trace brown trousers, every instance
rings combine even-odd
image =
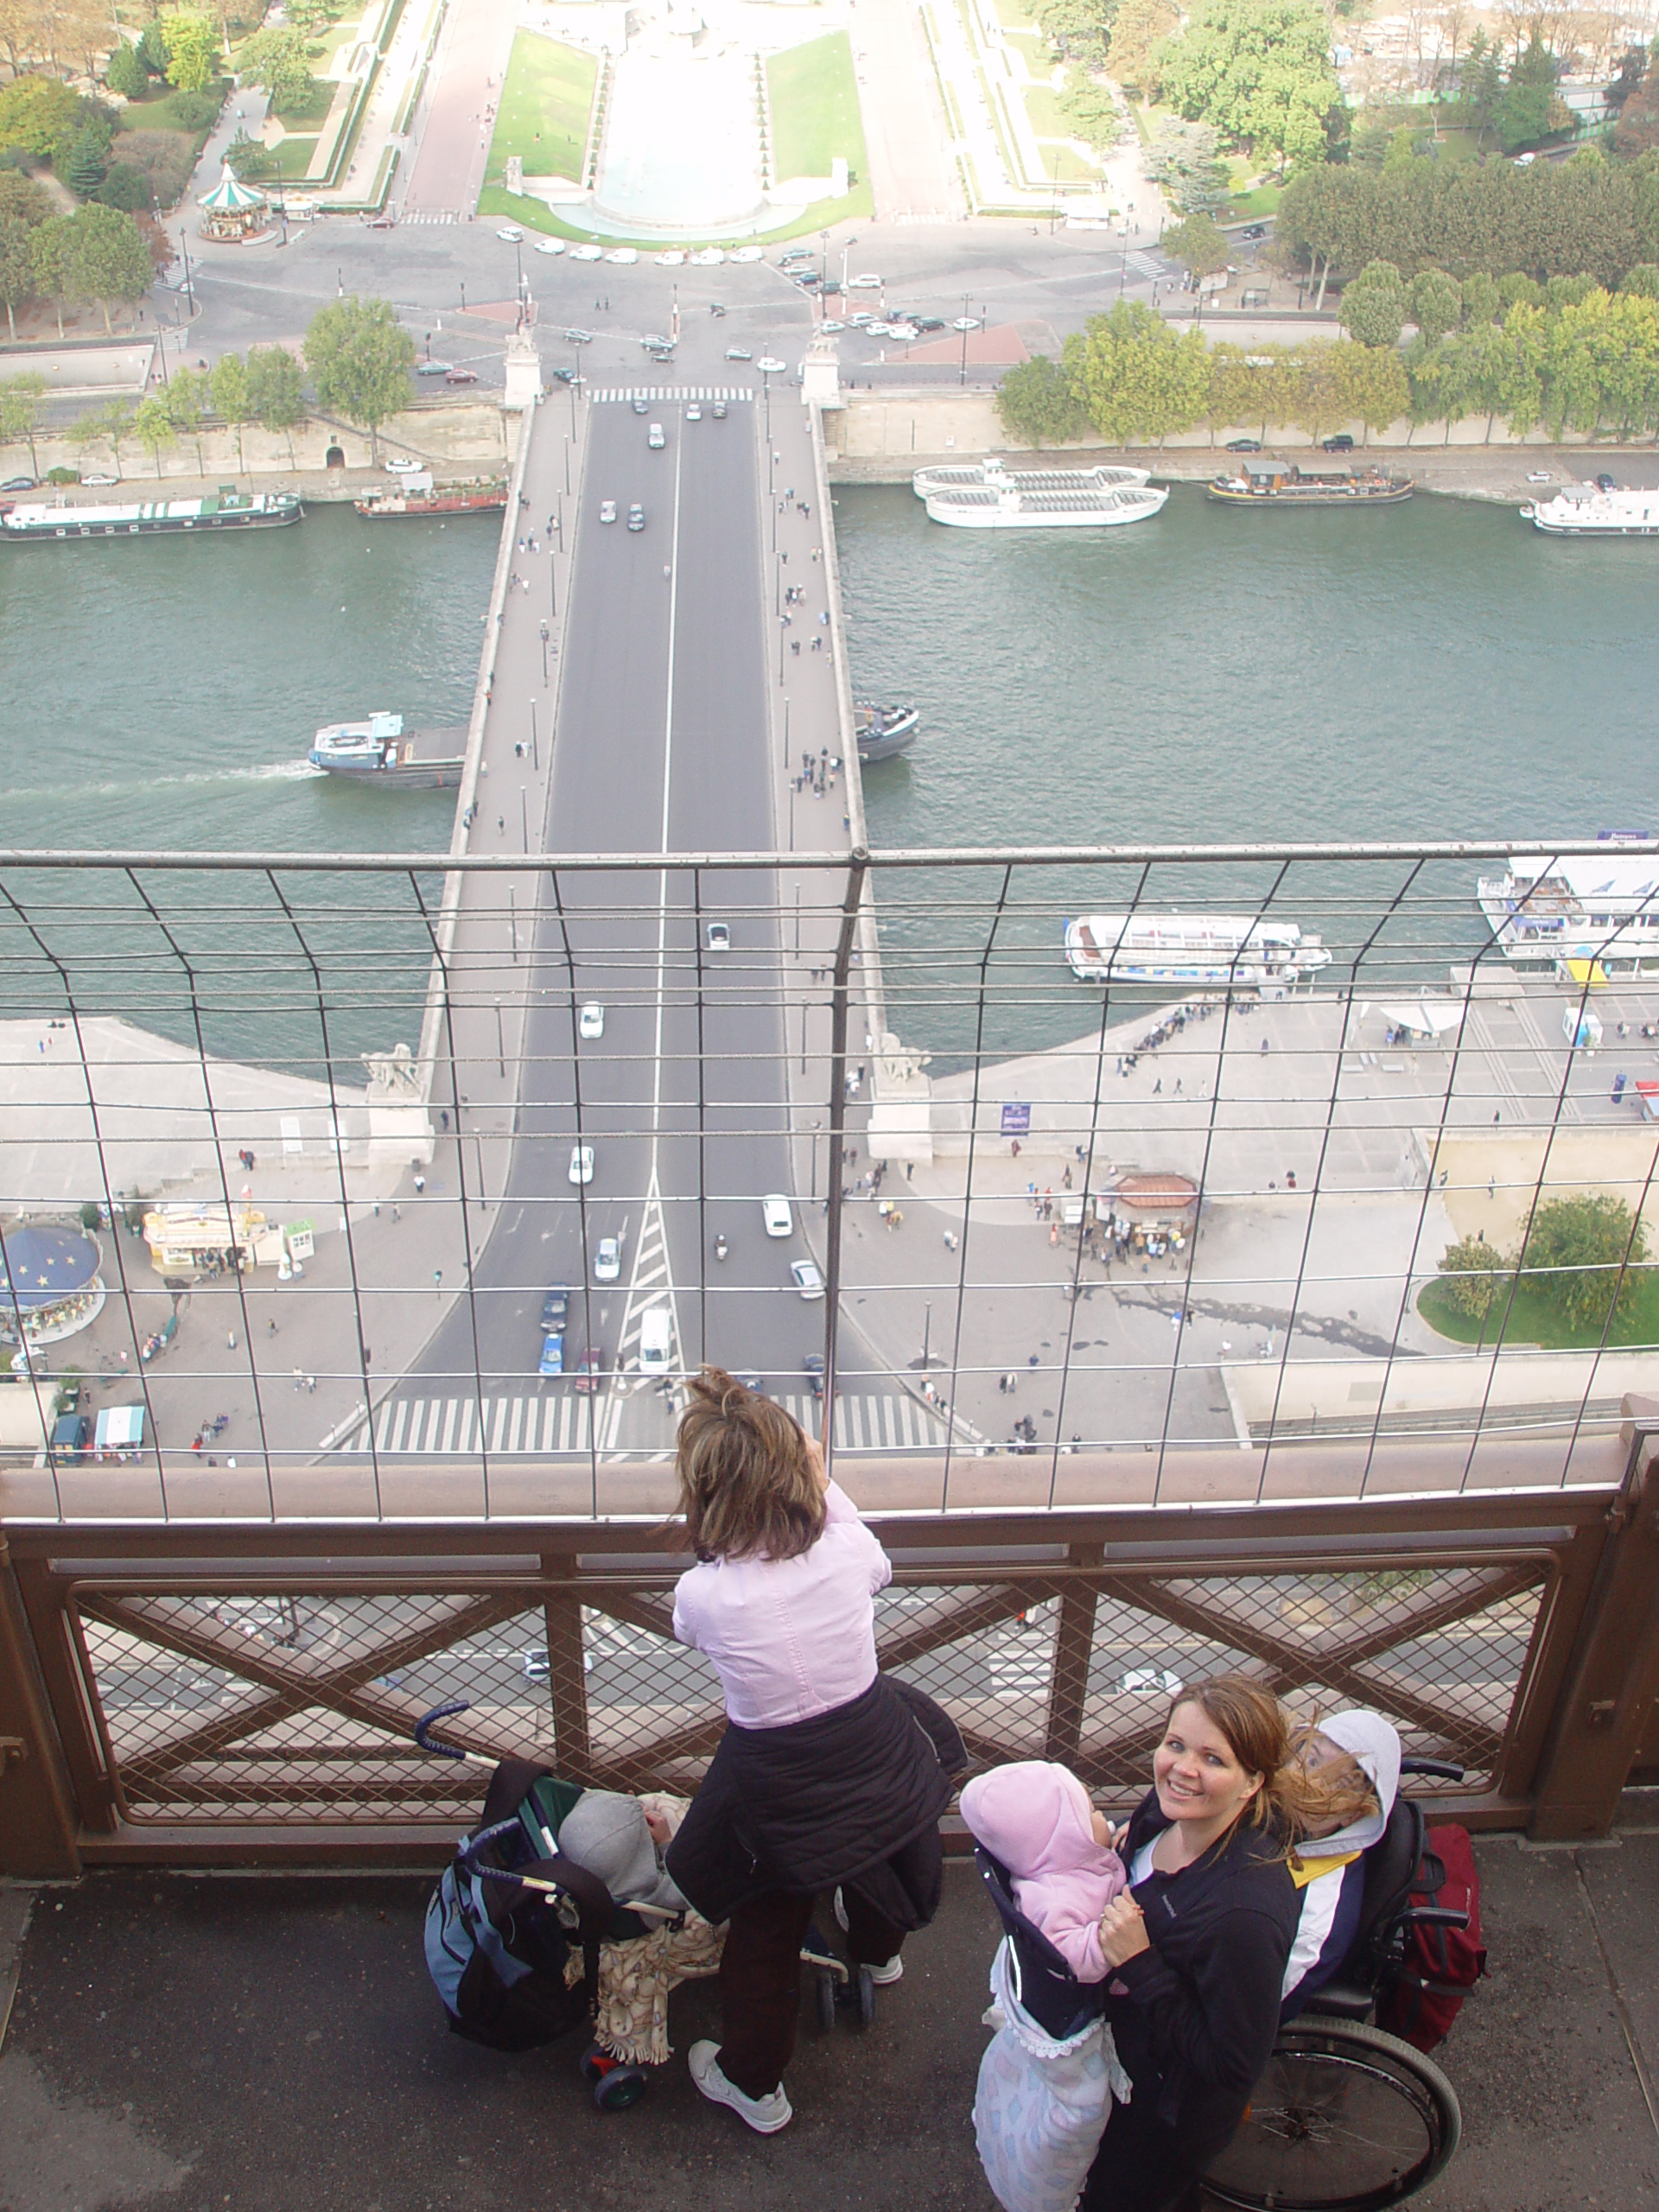
[[[771,1891],[735,1909],[731,1916],[720,1970],[723,2039],[717,2060],[726,2078],[748,2096],[763,2099],[777,2088],[794,2050],[800,1998],[800,1948],[817,1901],[811,1896]],[[849,1917],[849,1950],[855,1964],[880,1965],[899,1954],[904,1935],[849,1889],[842,1893]]]

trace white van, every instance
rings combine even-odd
[[[665,1374],[670,1367],[672,1347],[672,1328],[671,1313],[666,1306],[658,1306],[647,1310],[642,1319],[639,1350],[639,1367],[643,1374],[656,1376]]]

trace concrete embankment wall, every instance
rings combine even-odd
[[[994,394],[987,391],[887,388],[871,391],[845,391],[839,408],[825,410],[825,435],[832,482],[906,482],[915,467],[951,460],[973,460],[988,454],[1031,456],[1036,449],[1010,439],[996,412]],[[1476,497],[1482,487],[1465,474],[1488,460],[1507,497],[1516,483],[1518,466],[1548,461],[1556,449],[1571,456],[1567,467],[1575,474],[1588,449],[1610,450],[1609,441],[1568,434],[1557,442],[1539,431],[1524,439],[1511,439],[1506,423],[1481,416],[1452,424],[1414,425],[1403,418],[1379,432],[1349,424],[1359,443],[1354,459],[1377,454],[1427,480],[1442,461],[1458,464],[1458,481],[1434,487],[1463,490]],[[1151,468],[1159,478],[1203,481],[1216,473],[1230,435],[1262,435],[1262,424],[1175,434],[1149,448],[1124,448],[1095,438],[1041,450],[1064,465],[1090,465],[1098,459],[1121,459]],[[1293,454],[1319,449],[1315,437],[1295,426],[1268,426],[1265,442],[1274,451]]]
[[[516,455],[521,417],[495,404],[471,401],[412,408],[388,419],[378,432],[378,466],[369,434],[322,417],[308,417],[287,432],[208,423],[152,457],[130,431],[121,436],[118,457],[106,437],[83,447],[53,431],[36,432],[32,455],[28,440],[13,440],[3,447],[5,473],[46,474],[52,467],[118,474],[131,495],[159,498],[197,496],[201,488],[240,478],[277,478],[310,500],[348,499],[363,493],[363,471],[381,482],[387,454],[416,459],[442,480],[502,475]],[[331,450],[340,457],[330,466]]]

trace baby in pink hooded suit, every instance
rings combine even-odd
[[[961,1794],[961,1814],[975,1837],[1013,1876],[1015,1901],[1021,1913],[1058,1948],[1081,1982],[1100,1982],[1109,1972],[1100,1945],[1097,1923],[1107,1905],[1128,1885],[1125,1867],[1110,1843],[1111,1827],[1093,1806],[1082,1782],[1062,1764],[1029,1760],[1001,1765],[969,1781]]]

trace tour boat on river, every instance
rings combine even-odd
[[[1100,528],[1139,523],[1157,515],[1169,498],[1168,488],[1145,482],[1112,484],[1102,480],[1109,472],[1103,470],[1083,474],[1069,472],[1022,472],[976,484],[939,486],[925,493],[926,512],[930,520],[954,526],[982,529]],[[1039,477],[1073,475],[1072,483],[1042,483]]]
[[[1150,481],[1150,471],[1122,464],[1100,464],[1084,469],[1043,468],[1012,470],[999,458],[992,455],[981,461],[935,465],[918,469],[912,474],[912,491],[923,500],[938,491],[982,488],[1001,489],[1010,487],[1021,491],[1073,492],[1144,486]]]
[[[1504,876],[1478,879],[1477,898],[1499,949],[1511,962],[1595,964],[1603,974],[1659,972],[1659,853],[1618,853],[1623,839],[1611,834],[1598,841],[1608,849],[1513,863]]]
[[[1317,936],[1305,935],[1295,924],[1223,914],[1153,914],[1104,913],[1065,922],[1065,949],[1073,973],[1079,980],[1094,982],[1139,982],[1185,986],[1203,983],[1244,987],[1293,984],[1329,963],[1332,955]]]
[[[1413,497],[1414,481],[1395,471],[1374,466],[1358,469],[1305,470],[1293,463],[1272,461],[1245,465],[1239,474],[1217,477],[1207,487],[1206,497],[1212,501],[1236,506],[1300,508],[1375,506],[1401,503]]]
[[[1531,501],[1520,507],[1519,513],[1541,532],[1575,537],[1659,537],[1659,491],[1638,488],[1604,489],[1586,486],[1564,488],[1548,500]]]
[[[867,765],[893,757],[906,750],[913,741],[919,722],[919,710],[913,705],[859,708],[855,735],[859,760]]]
[[[340,722],[318,728],[308,758],[313,766],[353,780],[401,789],[445,789],[457,787],[461,781],[467,736],[466,728],[406,732],[401,714],[379,711],[361,721]]]
[[[291,493],[242,493],[232,486],[222,486],[217,493],[197,499],[115,505],[72,505],[61,499],[48,503],[0,505],[0,535],[7,543],[41,543],[232,529],[282,527],[299,522],[303,512],[300,496]]]

